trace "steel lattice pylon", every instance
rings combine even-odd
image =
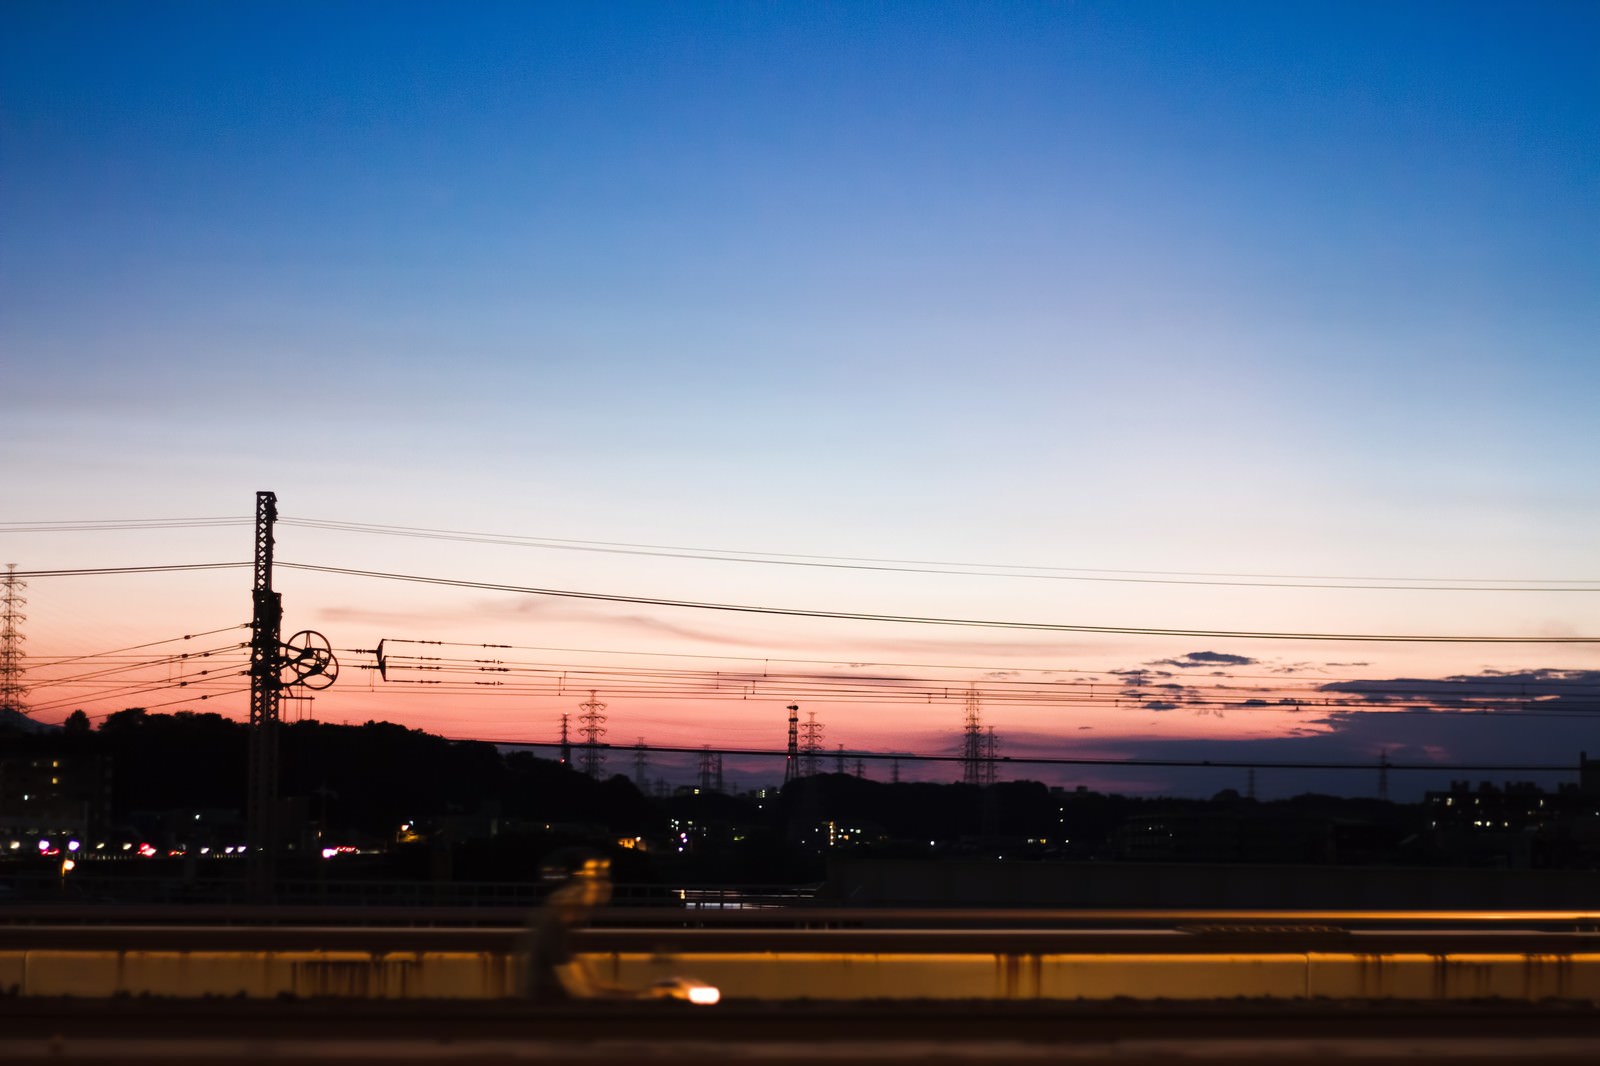
[[[256,493],[255,551],[252,596],[252,630],[250,668],[251,689],[247,800],[249,881],[252,894],[259,900],[269,900],[273,894],[278,851],[282,842],[278,824],[279,734],[281,697],[284,689],[297,686],[314,689],[325,688],[337,679],[338,662],[325,636],[309,630],[296,633],[287,644],[281,639],[282,598],[272,587],[274,525],[277,518],[276,498],[273,492]]]
[[[801,726],[801,736],[800,749],[803,755],[802,776],[817,776],[820,772],[820,753],[825,730],[824,725],[816,721],[816,712],[807,712],[808,716],[807,722]]]
[[[963,783],[975,785],[984,785],[983,775],[984,755],[984,733],[981,721],[981,701],[978,689],[973,684],[967,694],[963,744]]]
[[[250,674],[251,682],[248,815],[250,883],[253,894],[264,899],[272,893],[278,840],[276,812],[278,788],[278,726],[282,684],[279,675],[281,620],[281,595],[272,590],[273,528],[276,518],[276,498],[273,492],[258,492],[256,498],[255,546]]]
[[[0,595],[0,708],[18,713],[25,713],[25,700],[27,689],[23,677],[21,646],[24,639],[20,626],[27,617],[20,611],[27,601],[21,594],[27,587],[26,582],[15,576],[16,564],[10,563],[3,579],[3,591]]]
[[[786,785],[798,778],[800,769],[798,746],[798,704],[787,706],[789,714],[788,724],[787,757],[786,756],[784,783]]]
[[[581,724],[579,732],[586,738],[583,750],[583,772],[597,780],[603,775],[604,759],[598,739],[607,732],[604,726],[606,719],[604,712],[606,704],[597,700],[597,690],[590,690],[590,699],[579,706],[584,713],[578,717]]]

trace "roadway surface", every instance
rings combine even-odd
[[[1600,1015],[1591,1004],[1458,1003],[1422,1006],[1381,1003],[1041,1003],[761,1004],[729,1002],[708,1009],[673,1003],[354,1003],[318,1001],[21,1000],[0,1000],[0,1060],[19,1064],[77,1062],[143,1064],[207,1062],[327,1064],[359,1062],[604,1064],[650,1062],[761,1063],[765,1066],[903,1062],[1242,1063],[1356,1061],[1374,1066],[1392,1063],[1528,1064],[1600,1062]]]

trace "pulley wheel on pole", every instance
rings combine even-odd
[[[333,684],[338,674],[338,662],[326,637],[317,631],[303,630],[294,634],[281,644],[278,668],[278,681],[281,687],[301,686],[315,690],[325,689]]]

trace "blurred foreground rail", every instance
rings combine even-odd
[[[1494,998],[1526,1002],[1554,999],[1600,1001],[1600,915],[1585,911],[1483,912],[908,910],[803,907],[750,910],[607,909],[570,936],[571,955],[607,987],[638,990],[671,978],[689,977],[718,986],[726,997],[768,1001],[930,999],[1050,1000],[1279,998],[1386,999],[1425,1001]],[[0,919],[0,989],[24,996],[334,996],[356,999],[501,999],[526,989],[533,911],[361,910],[310,908],[32,908],[9,908]]]
[[[1600,1060],[1600,1012],[1588,1004],[1317,1002],[1242,1001],[1199,1004],[1144,1002],[999,1003],[989,1002],[727,1004],[709,1011],[676,1004],[461,1002],[215,1001],[0,999],[0,1058],[9,1063],[99,1062],[128,1064],[190,1062],[266,1063],[292,1059],[301,1066],[368,1061],[427,1063],[510,1063],[761,1062],[768,1066],[925,1061],[956,1063],[1023,1062],[1142,1063],[1301,1062],[1359,1059],[1365,1063],[1574,1063]]]

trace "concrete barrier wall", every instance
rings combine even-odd
[[[718,986],[728,998],[768,999],[1185,999],[1310,997],[1420,1000],[1492,998],[1527,1001],[1555,998],[1600,1001],[1600,954],[1546,955],[1362,955],[1346,953],[1049,955],[805,953],[699,953],[684,956],[617,953],[582,956],[598,981],[636,990],[664,977],[689,976]],[[114,995],[389,998],[503,998],[517,994],[518,961],[499,953],[225,952],[137,952],[29,950],[0,952],[0,991],[28,996],[110,997]]]
[[[28,950],[0,952],[0,989],[27,996],[111,997],[116,995],[207,996],[270,998],[281,996],[367,998],[502,998],[513,994],[516,987],[513,957],[495,953],[381,953],[293,951],[146,952]]]
[[[1533,956],[1515,955],[1360,955],[1341,953],[1297,954],[1146,954],[1059,956],[976,955],[702,954],[679,958],[644,955],[613,955],[596,958],[592,967],[602,981],[637,988],[664,977],[686,974],[718,986],[727,997],[766,999],[963,998],[990,999],[1140,999],[1297,998],[1309,997],[1426,1000],[1494,997],[1530,1001],[1553,998],[1600,1000],[1600,955]]]
[[[845,905],[950,906],[1013,906],[1107,908],[1382,910],[1389,909],[1590,909],[1596,900],[1597,878],[1592,870],[1562,870],[1369,867],[1209,863],[1108,862],[1016,863],[970,860],[864,859],[840,856],[831,860],[823,897]]]

